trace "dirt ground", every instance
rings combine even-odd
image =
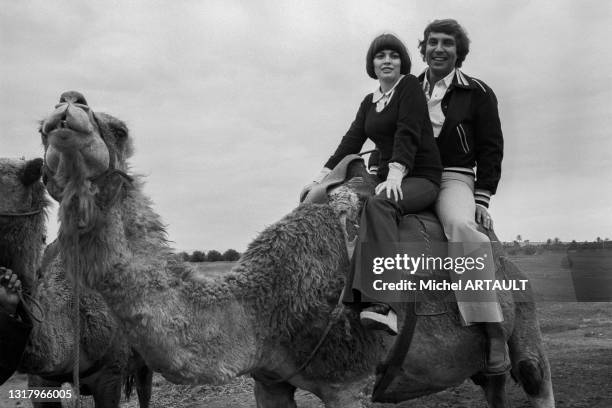
[[[568,271],[561,254],[546,254],[535,257],[516,258],[517,262],[533,280],[537,291],[540,284],[542,289],[567,290],[562,301],[545,301],[538,303],[538,312],[545,344],[551,364],[556,404],[558,408],[612,408],[612,303],[580,303],[564,301],[571,293],[567,285]],[[255,408],[251,380],[245,376],[223,386],[181,386],[170,384],[157,374],[154,379],[154,387],[151,408]],[[426,397],[396,405],[386,404],[370,404],[376,408],[385,408],[393,406],[400,408],[486,408],[481,389],[470,382],[466,382],[460,386]],[[16,375],[0,387],[0,408],[25,408],[31,406],[29,401],[17,401],[8,399],[8,390],[26,388],[26,375]],[[522,390],[512,382],[507,390],[513,408],[525,408],[530,406]],[[322,404],[314,395],[298,390],[296,397],[298,408],[323,408]],[[130,401],[123,401],[122,408],[135,408],[139,405],[134,395]],[[554,298],[558,296],[551,292],[542,297]],[[83,406],[93,406],[90,400],[86,398]]]

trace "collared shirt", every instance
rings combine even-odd
[[[434,137],[437,138],[440,133],[445,120],[445,116],[442,110],[442,100],[452,83],[456,70],[454,69],[445,77],[437,81],[434,86],[430,96],[430,84],[428,80],[427,70],[425,73],[423,83],[423,89],[425,93],[427,101],[430,118],[433,128]]]
[[[373,96],[372,103],[376,104],[376,112],[381,112],[391,99],[394,93],[395,89],[397,85],[401,80],[405,76],[401,74],[399,78],[396,82],[391,89],[384,93],[383,93],[379,87],[373,92]]]

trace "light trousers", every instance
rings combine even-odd
[[[436,212],[441,222],[446,236],[449,242],[449,257],[482,257],[484,265],[483,270],[472,270],[461,275],[451,271],[452,281],[483,280],[495,280],[495,264],[490,241],[488,236],[478,230],[478,225],[475,220],[474,180],[473,176],[452,172],[443,172],[440,190],[436,203]],[[491,291],[474,292],[470,296],[469,301],[458,300],[458,306],[462,319],[466,325],[481,322],[503,322],[503,314],[496,293]]]

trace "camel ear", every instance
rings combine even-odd
[[[27,162],[21,176],[21,180],[24,185],[28,186],[39,180],[42,174],[43,158],[37,158]]]

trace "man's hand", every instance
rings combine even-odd
[[[485,229],[489,230],[493,228],[493,221],[491,217],[486,208],[480,205],[476,205],[475,218],[476,222],[480,224],[482,224]]]
[[[15,275],[9,268],[0,267],[0,308],[9,314],[15,314],[19,300],[19,294],[21,291],[21,283],[16,273]]]

